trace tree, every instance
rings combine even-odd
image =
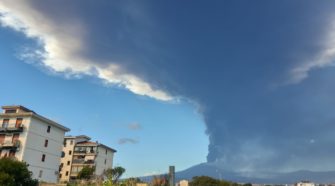
[[[119,166],[111,169],[107,169],[105,173],[109,181],[110,181],[114,184],[118,182],[119,178],[122,176],[125,171],[126,170],[122,167]]]
[[[191,180],[190,186],[218,186],[220,185],[220,181],[216,179],[206,176],[195,176],[197,177],[193,177],[192,182]]]
[[[91,179],[92,176],[95,170],[95,167],[85,166],[84,166],[80,172],[78,174],[78,179],[83,179],[87,180]]]
[[[220,180],[212,178],[213,177],[203,176],[195,176],[197,177],[193,177],[192,181],[190,182],[190,186],[243,186],[237,183],[224,180]],[[245,186],[251,186],[249,185],[242,185]]]
[[[28,166],[25,162],[21,162],[14,159],[8,158],[3,158],[1,159],[0,160],[0,185],[5,186],[16,186],[20,185],[29,186],[36,186],[38,185],[38,181],[36,179],[32,179],[32,173],[28,170]]]
[[[169,185],[168,176],[166,175],[162,175],[164,176],[154,176],[151,182],[151,185],[154,186],[167,186]]]
[[[121,185],[124,186],[122,185],[127,186],[136,186],[137,183],[141,183],[141,180],[138,178],[128,178],[124,180],[123,180]]]

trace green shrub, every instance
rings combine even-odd
[[[38,181],[36,179],[32,179],[32,173],[28,170],[28,166],[26,163],[22,162],[9,158],[4,158],[0,159],[0,185],[3,186],[17,186],[21,185],[28,186],[36,186],[38,185]]]

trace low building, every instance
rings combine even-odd
[[[187,180],[183,180],[179,181],[180,182],[176,185],[179,186],[188,186],[189,185],[189,181]]]
[[[60,168],[60,173],[59,177],[61,182],[66,182],[77,179],[78,174],[82,169],[85,166],[95,167],[94,176],[101,176],[107,169],[112,168],[113,164],[113,160],[114,154],[117,151],[109,147],[100,143],[90,141],[90,137],[83,135],[78,136],[69,136],[65,137]]]
[[[55,122],[40,115],[29,109],[22,106],[2,106],[3,111],[0,115],[0,157],[12,157],[25,162],[29,165],[28,169],[32,172],[32,177],[39,180],[52,183],[58,182],[58,166],[60,162],[64,136],[69,129]]]
[[[146,183],[136,183],[136,186],[148,186],[148,184]]]
[[[308,181],[303,181],[296,183],[295,186],[315,186],[315,183]]]

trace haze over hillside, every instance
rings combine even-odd
[[[271,172],[235,172],[227,171],[215,165],[206,163],[201,163],[203,164],[196,165],[187,169],[183,171],[177,172],[176,175],[177,179],[190,179],[195,176],[199,176],[203,175],[208,176],[219,179],[223,179],[236,182],[243,183],[250,183],[271,184],[269,183],[276,184],[292,184],[298,182],[302,180],[308,180],[317,183],[335,183],[335,171],[325,171],[321,172],[309,171],[297,171],[285,173]]]

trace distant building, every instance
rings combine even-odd
[[[78,174],[82,169],[85,166],[95,167],[94,175],[99,176],[103,174],[106,169],[112,168],[113,164],[113,155],[117,151],[105,145],[95,142],[89,141],[90,137],[83,135],[78,136],[69,136],[65,137],[64,141],[64,145],[62,155],[61,163],[59,169],[60,169],[60,173],[59,177],[61,182],[66,182],[71,180],[75,180],[77,178]]]
[[[25,162],[29,165],[28,169],[33,173],[32,177],[39,180],[47,182],[56,183],[58,180],[58,167],[60,162],[61,154],[65,132],[69,131],[69,129],[55,122],[40,115],[29,109],[22,106],[2,106],[3,111],[0,115],[0,157],[12,157]]]
[[[315,183],[308,181],[303,181],[296,183],[295,186],[315,186]]]
[[[146,183],[137,183],[136,186],[148,186],[148,184]]]
[[[176,185],[179,186],[189,186],[189,181],[187,180],[183,180],[179,181],[180,182]]]

